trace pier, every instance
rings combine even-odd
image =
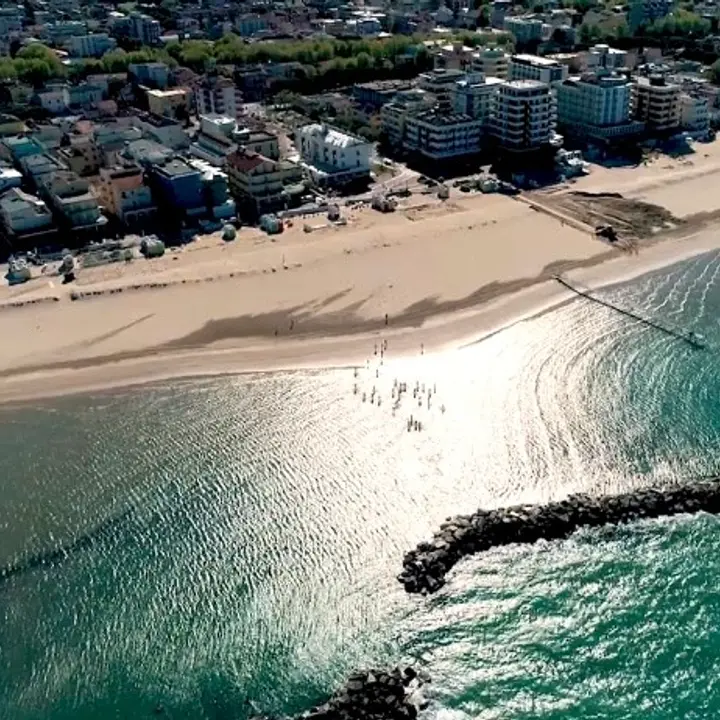
[[[703,512],[720,515],[720,477],[711,480],[694,482],[669,488],[646,488],[623,494],[594,497],[582,494],[569,496],[566,500],[540,505],[520,505],[487,511],[481,509],[470,515],[461,515],[448,519],[430,541],[421,543],[404,557],[403,570],[397,578],[408,593],[432,594],[445,584],[446,574],[464,557],[500,546],[514,544],[531,544],[541,540],[551,541],[566,538],[579,529],[627,523],[643,518],[656,518],[681,514]]]
[[[575,287],[560,276],[554,276],[555,280],[567,289],[577,295],[597,304],[601,305],[644,325],[648,326],[673,338],[684,342],[696,349],[704,349],[705,345],[696,337],[691,333],[686,333],[666,327],[652,320],[647,319],[628,310],[619,307],[607,301],[601,299]]]

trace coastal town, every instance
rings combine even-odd
[[[78,369],[105,385],[110,359],[116,373],[124,361],[135,365],[114,380],[157,377],[146,364],[163,356],[162,374],[286,367],[364,360],[374,333],[394,334],[393,350],[446,347],[460,337],[476,337],[559,297],[558,272],[592,273],[595,266],[631,273],[715,246],[710,232],[720,207],[711,190],[720,165],[715,129],[720,126],[720,40],[717,7],[639,0],[626,6],[549,0],[532,6],[509,2],[343,4],[331,2],[261,3],[62,4],[41,0],[0,8],[0,237],[2,330],[25,340],[2,357],[8,396],[24,395],[33,372]]]

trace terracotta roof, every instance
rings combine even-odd
[[[226,160],[228,165],[243,172],[249,172],[263,163],[266,159],[262,156],[256,153],[243,153],[237,152],[229,155]]]

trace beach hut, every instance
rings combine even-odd
[[[25,260],[10,258],[8,265],[8,269],[5,277],[10,285],[20,284],[30,280],[31,278],[31,272],[30,268]]]

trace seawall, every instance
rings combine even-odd
[[[446,520],[430,542],[423,542],[404,556],[403,569],[398,578],[408,593],[434,593],[444,585],[447,572],[463,557],[499,546],[517,543],[533,543],[539,540],[552,540],[565,538],[580,528],[625,523],[641,518],[651,518],[703,511],[714,514],[720,513],[720,477],[663,489],[650,488],[612,496],[573,495],[562,501],[541,505],[519,505],[487,511],[481,509],[470,515],[460,515]]]

